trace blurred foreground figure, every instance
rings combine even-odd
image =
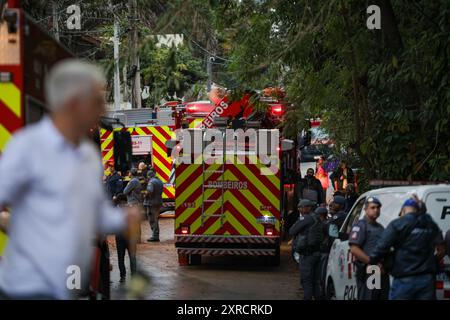
[[[96,147],[87,137],[90,128],[96,125],[105,110],[104,89],[105,80],[101,72],[93,65],[75,60],[66,60],[56,65],[49,73],[45,83],[47,105],[51,115],[38,123],[27,127],[14,136],[0,159],[0,207],[7,206],[12,210],[8,228],[9,242],[0,264],[0,298],[21,299],[72,299],[86,291],[89,282],[91,259],[93,255],[94,239],[99,234],[119,232],[129,226],[128,234],[133,236],[139,221],[138,208],[130,208],[125,212],[113,207],[102,186],[102,171],[100,155]],[[23,159],[34,159],[29,166],[22,166]]]

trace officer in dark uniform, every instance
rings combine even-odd
[[[319,250],[320,254],[319,266],[318,268],[319,272],[320,294],[320,300],[325,299],[326,295],[326,290],[325,286],[326,280],[326,272],[329,252],[328,247],[328,227],[327,223],[328,215],[328,210],[324,207],[317,207],[314,212],[321,220],[322,226],[323,240]]]
[[[328,227],[329,245],[330,250],[332,243],[339,235],[339,231],[343,224],[347,216],[347,214],[344,210],[346,202],[345,198],[339,195],[335,195],[330,205],[330,210],[331,218],[327,222]]]
[[[300,255],[299,266],[301,277],[301,282],[304,292],[304,300],[312,300],[313,296],[316,300],[321,298],[320,285],[320,274],[319,270],[320,254],[320,245],[316,247],[308,246],[300,250],[297,247],[297,251]],[[296,237],[303,237],[303,241],[307,242],[306,238],[310,229],[317,223],[321,223],[320,217],[311,212],[314,205],[312,201],[305,199],[301,199],[298,205],[300,213],[299,219],[289,230],[289,234],[295,239],[292,241],[296,242],[300,239]]]
[[[367,273],[367,268],[369,261],[369,256],[372,252],[380,238],[384,230],[384,227],[376,221],[380,215],[381,203],[376,197],[368,197],[365,202],[364,207],[365,213],[364,217],[357,222],[353,227],[350,236],[349,243],[352,254],[358,259],[355,261],[356,269],[356,276],[359,300],[387,300],[389,292],[389,277],[385,272],[380,273],[380,288],[378,289],[369,287],[367,283],[368,278],[374,273]]]
[[[377,245],[370,254],[369,265],[379,264],[386,257],[390,251],[391,247],[394,247],[393,264],[390,274],[394,277],[389,295],[389,300],[431,300],[435,299],[435,280],[437,269],[437,261],[441,260],[445,254],[445,246],[441,231],[430,215],[426,213],[426,209],[424,204],[416,198],[412,198],[405,201],[401,210],[400,217],[394,220],[389,224],[379,240]],[[438,254],[435,257],[435,250]]]
[[[333,212],[331,219],[332,222],[338,225],[339,230],[340,228],[344,222],[347,215],[348,214],[344,211],[346,203],[346,200],[343,196],[339,195],[335,195],[333,199],[332,205],[333,207],[331,211]]]

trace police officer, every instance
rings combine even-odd
[[[344,211],[346,203],[346,199],[342,196],[341,195],[337,195],[333,197],[333,200],[331,205],[330,212],[332,214],[331,221],[339,226],[339,230],[345,220],[347,213]]]
[[[320,254],[319,267],[318,266],[319,273],[320,295],[320,299],[325,299],[326,295],[325,281],[326,277],[326,272],[329,252],[328,247],[328,227],[327,223],[328,215],[328,210],[324,207],[319,207],[315,209],[314,213],[320,218],[322,225],[323,240],[319,250]]]
[[[384,272],[378,274],[381,276],[379,289],[369,287],[367,283],[369,276],[373,274],[367,272],[367,268],[369,261],[369,257],[379,240],[384,230],[383,226],[376,221],[380,215],[381,203],[377,197],[368,197],[365,202],[364,207],[365,213],[364,217],[357,222],[353,227],[350,236],[349,242],[351,253],[358,259],[355,263],[356,267],[356,276],[359,300],[387,300],[389,291],[389,276]]]
[[[335,238],[337,238],[339,234],[338,233],[347,216],[347,214],[344,210],[346,202],[345,198],[340,195],[335,195],[330,205],[330,210],[331,218],[327,222],[328,226],[329,244],[330,247]]]
[[[437,225],[426,211],[425,205],[416,198],[410,198],[404,202],[400,213],[400,217],[394,220],[389,224],[379,240],[378,244],[370,254],[369,264],[373,265],[381,262],[387,256],[392,246],[394,248],[393,263],[391,274],[394,278],[392,284],[389,295],[389,300],[430,300],[435,299],[435,277],[437,270],[437,261],[443,258],[445,251],[445,245],[443,242],[442,232]],[[435,249],[437,249],[438,255],[434,255]]]
[[[152,236],[146,241],[151,242],[159,242],[159,215],[162,204],[163,182],[158,178],[153,170],[148,171],[148,179],[149,179],[146,192],[147,190],[146,196],[144,200],[144,206],[146,210],[147,215],[151,230],[152,230]]]
[[[306,239],[308,236],[309,229],[316,225],[316,223],[320,223],[320,218],[311,211],[315,204],[311,201],[306,199],[301,199],[298,205],[300,213],[299,220],[290,228],[289,233],[294,239],[294,243],[298,243],[296,249],[300,256],[299,266],[301,277],[301,282],[304,292],[304,300],[312,300],[313,296],[316,299],[320,299],[320,274],[319,270],[320,252],[320,245],[316,247],[308,245]]]

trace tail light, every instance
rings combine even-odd
[[[266,226],[265,229],[265,235],[268,236],[272,236],[274,234],[274,230],[272,226]]]
[[[182,226],[181,229],[181,233],[184,234],[189,234],[189,226]]]

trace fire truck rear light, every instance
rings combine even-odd
[[[12,82],[13,80],[13,74],[8,72],[1,72],[0,75],[0,82],[3,83],[8,82]]]
[[[181,233],[184,234],[188,234],[189,232],[189,227],[187,226],[182,226],[181,229]]]
[[[271,227],[266,227],[265,230],[265,235],[270,236],[274,235],[273,234],[273,228]]]

